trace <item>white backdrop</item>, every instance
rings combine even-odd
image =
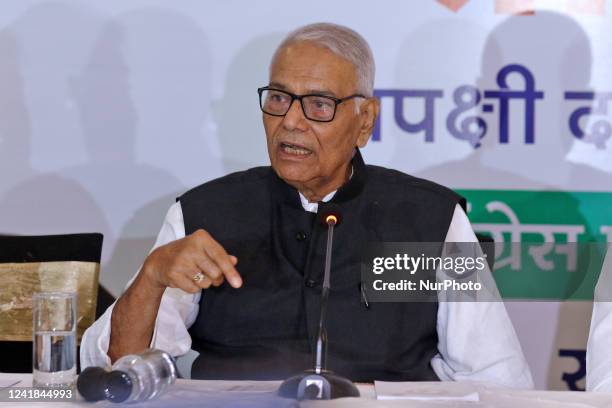
[[[209,2],[205,1],[83,0],[78,1],[4,0],[0,3],[0,233],[34,234],[97,231],[105,233],[101,282],[117,296],[150,249],[166,211],[179,193],[208,179],[268,162],[255,88],[266,84],[268,61],[275,47],[289,30],[310,22],[328,21],[351,26],[369,41],[377,63],[376,86],[378,91],[425,90],[441,92],[429,114],[431,126],[415,131],[403,131],[394,118],[394,99],[383,95],[380,134],[364,151],[366,161],[430,178],[454,188],[473,190],[598,192],[607,203],[585,218],[612,219],[612,150],[604,122],[609,124],[606,92],[612,92],[611,5],[603,1],[418,0],[407,2],[396,1],[316,0],[290,4],[278,0]],[[577,371],[576,361],[559,361],[558,348],[585,349],[590,304],[513,303],[508,306],[540,388],[565,388],[560,373]],[[526,143],[527,110],[524,96],[509,100],[509,119],[500,120],[501,99],[485,92],[500,89],[499,71],[514,64],[527,68],[543,97],[534,101],[533,143]],[[477,149],[457,129],[462,118],[479,115],[488,125]],[[455,108],[454,91],[463,84],[479,91],[482,100],[449,122]],[[426,115],[423,97],[409,98],[400,112],[408,122],[417,123]],[[582,105],[593,109],[577,122],[588,135],[577,138],[569,128],[569,115]],[[508,89],[525,90],[525,76],[508,74]],[[566,92],[599,92],[590,100],[568,100]],[[500,143],[500,128],[509,126],[509,143]],[[575,333],[569,341],[558,335],[561,330]],[[484,101],[490,101],[493,112],[486,112]]]

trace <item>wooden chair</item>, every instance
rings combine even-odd
[[[85,330],[95,321],[98,292],[98,282],[103,236],[97,233],[38,236],[0,236],[0,348],[2,355],[0,362],[0,372],[32,372],[32,294],[38,292],[62,291],[77,293],[77,334],[79,341]]]

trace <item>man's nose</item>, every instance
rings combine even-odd
[[[286,129],[291,130],[296,129],[305,130],[308,124],[301,105],[300,100],[294,99],[288,111],[285,116],[283,121],[283,125]]]

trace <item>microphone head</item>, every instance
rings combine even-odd
[[[342,218],[342,214],[340,206],[334,203],[322,203],[319,205],[319,209],[318,216],[319,220],[323,225],[328,226],[332,225],[336,226],[341,223]]]
[[[98,401],[106,399],[105,389],[106,379],[109,373],[104,368],[98,367],[87,367],[82,371],[78,377],[76,386],[78,391],[86,401]]]

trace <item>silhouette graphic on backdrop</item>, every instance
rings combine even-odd
[[[186,188],[173,173],[175,168],[188,166],[196,185],[212,177],[201,170],[212,157],[206,150],[206,135],[202,132],[207,115],[210,75],[208,48],[204,34],[190,18],[167,10],[143,8],[118,16],[104,25],[96,41],[87,64],[72,84],[73,95],[77,102],[86,146],[91,159],[90,163],[70,169],[69,173],[84,184],[89,185],[102,204],[112,214],[111,225],[121,227],[111,258],[106,265],[106,273],[112,283],[111,288],[116,292],[122,290],[127,281],[137,270],[153,244],[167,210]],[[161,167],[138,161],[136,151],[148,157],[158,157]]]
[[[63,133],[56,124],[55,116],[69,116],[69,109],[62,99],[62,85],[54,75],[57,67],[73,67],[76,56],[82,53],[79,42],[70,39],[80,27],[85,38],[95,25],[91,15],[71,6],[55,3],[33,7],[0,32],[0,140],[0,234],[53,234],[96,231],[109,235],[108,222],[98,202],[82,184],[68,178],[57,171],[39,171],[33,163],[33,157],[43,151],[49,162],[62,161],[62,157],[70,157],[71,153],[66,141],[72,136],[69,131]],[[62,46],[65,50],[53,60],[47,59],[53,48]],[[54,33],[40,31],[41,26],[59,27]],[[34,123],[44,123],[50,125],[35,128]],[[39,121],[39,115],[50,115]],[[36,57],[41,59],[39,64],[35,63]]]

